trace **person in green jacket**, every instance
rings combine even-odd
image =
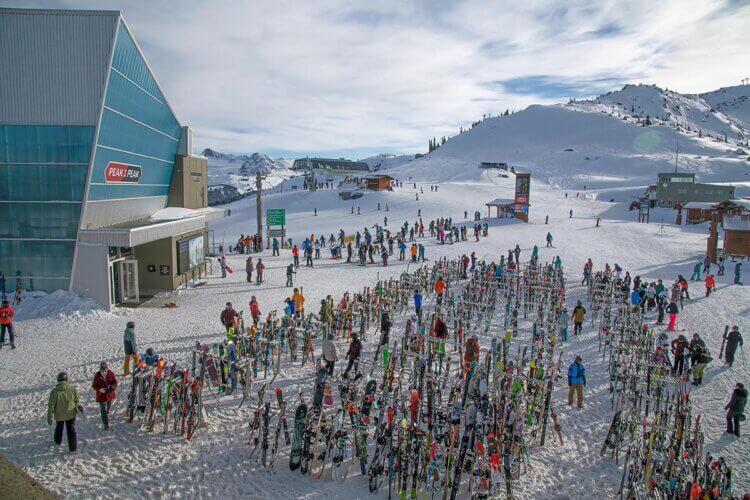
[[[48,410],[47,415],[48,423],[51,427],[54,419],[56,423],[54,434],[54,441],[59,447],[62,443],[63,426],[65,427],[69,449],[71,453],[75,453],[77,449],[77,437],[75,427],[75,422],[77,411],[83,411],[79,403],[79,397],[76,388],[68,383],[68,375],[64,372],[60,372],[57,376],[57,384],[50,394],[48,404]]]
[[[133,321],[129,321],[126,326],[123,338],[125,355],[124,362],[124,376],[128,376],[130,373],[130,362],[132,357],[134,366],[137,366],[139,361],[137,353],[137,348],[134,330],[135,324]]]

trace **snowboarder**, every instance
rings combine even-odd
[[[585,319],[586,310],[583,306],[581,301],[579,299],[576,306],[573,310],[574,330],[574,336],[579,335],[582,331],[582,325]]]
[[[54,443],[59,446],[62,444],[62,438],[63,428],[65,428],[67,437],[69,451],[74,454],[77,449],[77,438],[75,426],[76,413],[84,409],[80,406],[78,393],[75,387],[69,384],[67,373],[61,371],[57,376],[57,384],[50,393],[48,404],[47,419],[50,427],[55,420],[56,425],[54,433]]]
[[[16,349],[15,342],[14,326],[13,323],[14,311],[11,307],[8,300],[4,300],[0,309],[0,350],[5,342],[6,330],[9,335],[10,344],[12,349]]]
[[[572,406],[574,393],[576,394],[577,400],[577,405],[579,409],[583,409],[583,389],[586,384],[585,368],[582,363],[582,359],[580,356],[576,356],[575,360],[569,367],[567,376],[569,386],[567,402],[569,406]]]
[[[726,433],[740,437],[740,421],[744,419],[744,410],[746,405],[748,393],[743,384],[738,382],[734,387],[729,403],[724,407],[727,411],[726,418],[727,426]]]
[[[352,333],[351,340],[348,350],[345,357],[349,360],[346,368],[342,376],[342,377],[347,380],[349,372],[354,365],[358,362],[361,354],[362,348],[362,343],[359,339],[356,333]],[[355,371],[355,379],[358,372],[358,367]]]
[[[96,400],[100,408],[100,416],[105,430],[109,430],[109,415],[112,403],[115,397],[115,390],[118,384],[115,374],[110,370],[106,361],[101,361],[99,369],[94,376],[92,384],[92,388],[95,392]]]
[[[130,365],[131,357],[135,367],[139,361],[137,351],[136,339],[134,331],[135,326],[135,322],[129,321],[126,325],[123,338],[125,356],[124,359],[124,376],[127,377],[130,373]]]
[[[725,363],[731,367],[734,363],[737,347],[743,345],[743,339],[740,333],[738,325],[734,325],[731,331],[726,334],[723,338],[724,338],[726,342],[725,353]]]
[[[553,238],[551,234],[551,232],[548,232],[546,236],[546,247],[550,247],[554,246],[552,244]]]

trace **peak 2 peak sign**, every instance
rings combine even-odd
[[[141,175],[141,166],[127,164],[116,162],[109,162],[105,169],[105,179],[106,183],[139,183]]]

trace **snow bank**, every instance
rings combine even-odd
[[[109,314],[101,306],[91,299],[83,298],[75,292],[60,290],[51,293],[39,292],[23,292],[21,303],[14,306],[17,320],[24,320],[48,317],[79,317],[92,315],[96,316]]]

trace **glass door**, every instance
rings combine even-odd
[[[126,260],[119,262],[119,265],[121,277],[120,282],[121,288],[122,302],[139,302],[138,269],[137,260]]]
[[[112,305],[116,305],[122,302],[121,287],[120,285],[121,283],[120,262],[115,262],[110,264],[109,268],[110,280],[109,278],[110,290],[110,300]]]

